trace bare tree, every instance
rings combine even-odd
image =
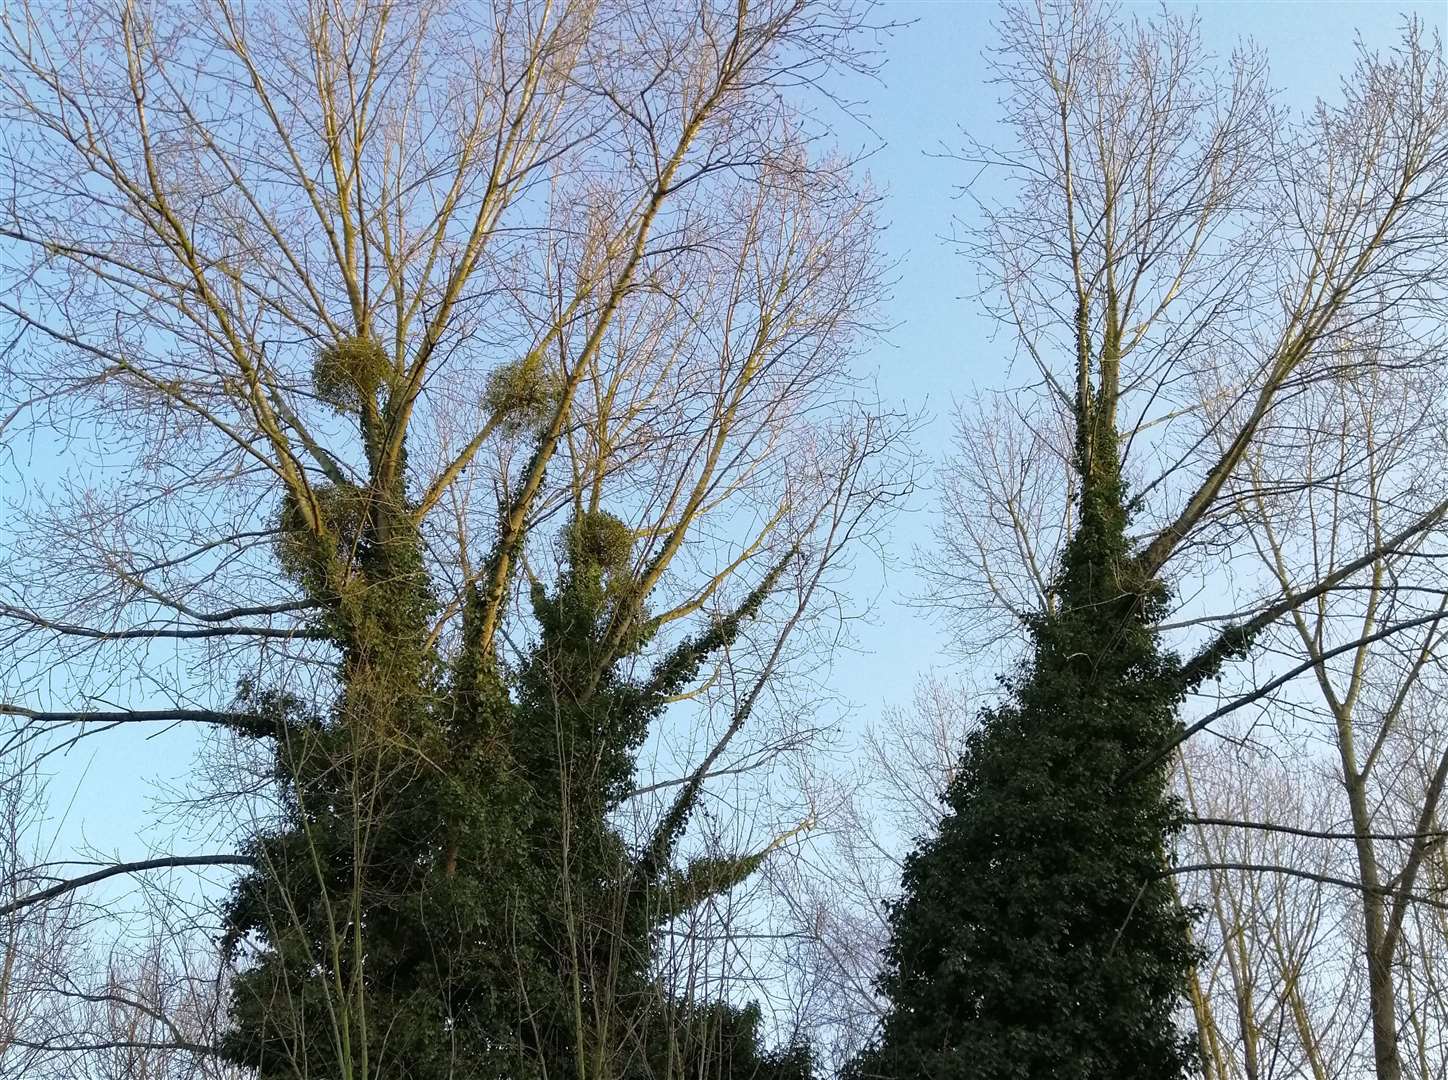
[[[859,745],[847,745],[848,756],[840,769],[816,766],[801,782],[810,791],[817,824],[810,841],[769,866],[766,873],[774,895],[772,928],[786,943],[780,967],[787,972],[799,1027],[808,1032],[824,1063],[839,1069],[868,1041],[884,1009],[873,983],[887,936],[886,907],[898,893],[901,862],[911,842],[935,828],[943,811],[941,798],[957,766],[966,733],[975,723],[973,696],[960,680],[934,672],[918,681],[910,706],[889,708],[879,723],[866,729]]]
[[[0,1077],[13,1078],[35,1075],[43,1057],[41,1048],[36,1046],[36,1033],[51,1019],[59,1004],[49,990],[74,959],[82,924],[69,900],[37,905],[0,915],[0,1047]],[[45,793],[33,761],[27,755],[7,755],[0,773],[0,904],[7,904],[44,882],[46,856],[44,842]]]
[[[1182,862],[1209,867],[1178,878],[1183,900],[1204,910],[1196,931],[1208,954],[1196,972],[1191,995],[1207,1074],[1215,1078],[1344,1075],[1360,1068],[1369,1031],[1361,1005],[1365,979],[1355,951],[1360,941],[1351,889],[1322,883],[1335,877],[1350,881],[1349,842],[1320,835],[1334,818],[1332,790],[1321,782],[1317,763],[1285,764],[1280,752],[1225,743],[1189,745],[1182,768],[1185,800],[1195,820],[1183,842]],[[1273,872],[1273,866],[1299,873]]]
[[[1425,535],[1386,554],[1334,591],[1293,612],[1283,652],[1310,670],[1321,705],[1277,726],[1290,731],[1318,722],[1332,744],[1346,815],[1356,859],[1347,878],[1356,883],[1377,1076],[1398,1077],[1403,1071],[1398,1032],[1403,1012],[1394,971],[1414,968],[1413,958],[1402,953],[1408,908],[1421,898],[1419,884],[1426,856],[1443,842],[1433,831],[1448,773],[1448,740],[1436,702],[1445,590],[1433,535]],[[1244,510],[1250,534],[1283,590],[1291,590],[1297,566],[1328,574],[1403,527],[1406,516],[1400,498],[1441,455],[1441,417],[1436,386],[1365,363],[1334,384],[1300,396],[1291,411],[1301,435],[1286,462],[1272,448],[1253,456],[1247,470],[1257,495]],[[1297,476],[1302,482],[1285,491],[1273,476]],[[1272,711],[1285,713],[1290,697]]]

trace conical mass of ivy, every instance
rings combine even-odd
[[[1192,1068],[1194,1045],[1175,1024],[1195,951],[1168,875],[1170,840],[1182,823],[1179,805],[1169,792],[1165,765],[1140,770],[1179,729],[1176,711],[1182,694],[1179,662],[1159,650],[1153,630],[1167,600],[1161,583],[1142,578],[1130,553],[1115,430],[1085,401],[1080,408],[1079,471],[1082,478],[1079,524],[1062,553],[1052,610],[1031,621],[1029,655],[1004,683],[1004,703],[984,713],[966,744],[937,835],[921,844],[905,863],[902,896],[888,913],[891,933],[879,986],[889,1008],[878,1039],[848,1070],[855,1080],[1172,1080]]]
[[[244,691],[246,709],[270,718],[283,818],[247,845],[257,863],[230,898],[227,942],[239,959],[224,1054],[267,1078],[438,1080],[445,1078],[665,1078],[807,1080],[808,1053],[762,1049],[758,1009],[678,1000],[654,975],[655,941],[667,919],[740,880],[758,859],[704,860],[680,870],[673,850],[683,815],[642,852],[631,852],[611,818],[633,788],[635,757],[651,722],[766,599],[773,573],[730,615],[674,649],[641,677],[627,675],[652,633],[632,574],[632,536],[608,513],[579,511],[563,533],[559,580],[530,590],[536,633],[524,661],[505,671],[480,632],[483,598],[475,588],[467,594],[457,646],[445,655],[430,632],[437,609],[413,513],[403,496],[402,463],[381,458],[384,385],[352,377],[338,407],[358,414],[373,480],[367,488],[321,492],[324,529],[305,529],[301,507],[286,506],[278,556],[325,612],[320,621],[341,651],[336,702],[320,711],[275,692]],[[336,381],[351,370],[328,352],[318,366]]]

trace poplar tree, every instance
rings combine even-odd
[[[166,869],[247,866],[227,900],[195,912],[225,946],[223,1025],[155,1049],[186,1058],[216,1052],[267,1077],[802,1077],[809,1058],[717,973],[736,944],[695,934],[690,920],[753,870],[799,809],[729,818],[736,851],[693,820],[701,799],[801,746],[802,720],[752,725],[805,650],[835,573],[899,491],[899,423],[861,401],[852,360],[883,293],[872,200],[816,110],[841,74],[873,69],[860,41],[868,8],[851,0],[754,0],[669,7],[633,0],[119,4],[81,0],[62,11],[26,4],[0,12],[0,80],[13,191],[0,221],[6,439],[25,429],[57,454],[32,518],[7,534],[0,648],[36,660],[7,684],[0,708],[30,733],[181,725],[209,757],[190,775],[224,851],[152,852],[26,892],[0,917],[109,879]],[[648,734],[669,748],[645,782],[634,774]]]
[[[1277,565],[1275,578],[1222,609],[1178,606],[1173,590],[1213,598],[1261,490],[1256,460],[1289,461],[1303,440],[1290,404],[1317,386],[1343,388],[1363,373],[1425,371],[1441,361],[1444,333],[1421,313],[1442,308],[1443,211],[1448,183],[1448,102],[1440,46],[1410,22],[1398,49],[1385,57],[1362,51],[1339,104],[1320,104],[1295,122],[1270,91],[1264,56],[1248,45],[1223,58],[1206,50],[1194,19],[1167,13],[1145,20],[1093,0],[1039,0],[1004,8],[990,64],[1006,124],[998,144],[968,143],[960,157],[998,182],[961,230],[961,245],[981,275],[983,298],[1036,376],[963,433],[965,469],[947,479],[954,512],[935,580],[966,633],[1020,634],[1023,654],[965,744],[938,829],[907,859],[877,986],[886,1010],[877,1038],[850,1066],[857,1078],[1176,1078],[1191,1069],[1195,1045],[1178,1023],[1187,1019],[1191,919],[1172,899],[1173,848],[1183,817],[1170,789],[1170,765],[1181,740],[1272,692],[1275,681],[1227,695],[1184,724],[1188,700],[1235,661],[1261,652],[1259,638],[1280,620],[1380,572],[1386,554],[1412,549],[1441,526],[1448,508],[1440,485],[1413,485],[1392,524],[1331,564]],[[1392,1009],[1375,1007],[1374,1039],[1383,1076],[1397,1075]],[[1331,480],[1272,472],[1286,492]]]

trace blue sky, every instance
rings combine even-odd
[[[993,89],[986,85],[983,52],[991,43],[996,4],[943,0],[888,0],[880,6],[884,18],[904,24],[886,44],[881,77],[846,87],[863,105],[880,146],[868,160],[868,171],[884,193],[885,250],[897,267],[893,298],[883,317],[892,329],[861,358],[862,370],[876,374],[883,399],[928,411],[932,421],[921,431],[923,453],[935,464],[947,450],[952,400],[976,388],[1003,385],[1010,348],[968,298],[973,271],[947,242],[953,216],[968,209],[956,196],[962,167],[930,154],[959,146],[961,129],[987,134],[1000,112]],[[1285,103],[1300,108],[1335,93],[1339,78],[1350,69],[1357,34],[1371,46],[1391,46],[1406,12],[1448,32],[1448,0],[1429,3],[1220,2],[1197,5],[1203,33],[1212,50],[1226,54],[1244,37],[1254,38],[1266,51]],[[150,818],[151,791],[142,778],[182,776],[190,759],[184,735],[170,734],[147,741],[139,734],[116,732],[88,742],[62,766],[51,809],[66,812],[73,790],[80,794],[69,810],[63,834],[130,858],[143,854],[135,830]],[[940,636],[906,598],[920,587],[907,565],[883,577],[863,561],[855,586],[856,599],[876,598],[874,622],[855,627],[863,655],[835,664],[833,688],[854,707],[843,719],[848,726],[870,722],[885,706],[907,702],[920,673],[949,664]],[[933,497],[927,488],[895,528],[890,546],[904,564],[916,547],[929,544]],[[851,150],[874,145],[877,139],[861,129],[842,124],[841,137]],[[1127,5],[1147,16],[1159,8],[1155,4]]]

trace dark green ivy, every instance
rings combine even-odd
[[[1194,1041],[1177,1026],[1188,974],[1197,954],[1169,878],[1169,845],[1183,822],[1180,807],[1169,791],[1166,763],[1142,769],[1176,734],[1183,681],[1180,662],[1159,649],[1153,628],[1164,612],[1167,592],[1157,580],[1143,579],[1129,548],[1124,493],[1111,409],[1099,406],[1085,384],[1078,412],[1077,467],[1082,481],[1078,525],[1062,553],[1051,610],[1030,621],[1028,656],[1003,683],[1004,702],[985,712],[966,744],[937,835],[921,843],[904,865],[902,897],[889,910],[890,937],[879,987],[888,1009],[877,1041],[849,1067],[853,1080],[1175,1080],[1194,1068]],[[1114,368],[1106,356],[1102,381],[1113,391]]]

